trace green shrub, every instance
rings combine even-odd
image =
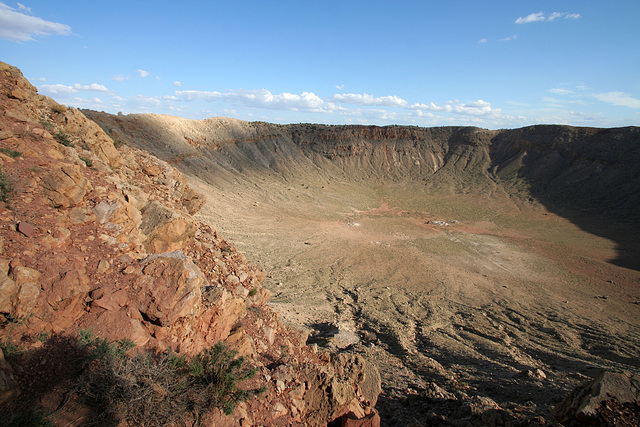
[[[78,389],[89,405],[94,407],[108,419],[124,419],[132,425],[167,425],[191,423],[198,424],[203,415],[217,407],[223,410],[225,414],[231,414],[238,403],[264,391],[266,388],[252,389],[242,389],[238,383],[255,375],[255,368],[248,366],[243,357],[236,358],[237,352],[228,349],[221,343],[202,352],[190,360],[171,352],[158,355],[139,354],[130,357],[126,353],[127,345],[94,337],[85,331],[81,331],[79,338],[80,343],[90,349],[89,365]]]
[[[27,387],[10,405],[0,409],[0,425],[25,426],[49,426],[63,407],[52,408],[42,404],[42,390],[52,390],[56,386],[64,384],[68,393],[79,398],[90,410],[86,425],[117,425],[123,421],[130,425],[201,425],[204,417],[214,408],[219,408],[226,414],[231,414],[238,403],[262,392],[267,388],[247,389],[241,387],[241,381],[254,377],[256,370],[234,351],[219,343],[190,359],[171,352],[159,354],[131,353],[134,343],[128,339],[113,341],[93,335],[91,331],[81,330],[75,337],[51,335],[40,348],[24,351],[8,341],[0,342],[0,347],[9,361],[16,364],[17,380]],[[64,368],[60,369],[60,362],[64,360]],[[42,333],[37,339],[46,339]]]
[[[7,340],[2,340],[4,341],[0,341],[0,348],[2,351],[5,358],[8,362],[11,362],[20,356],[24,351],[21,347]]]
[[[93,163],[91,159],[80,156],[79,155],[80,160],[82,160],[85,164],[87,167],[91,168],[93,165]]]
[[[236,357],[237,351],[227,349],[223,343],[219,342],[212,348],[205,349],[193,359],[190,364],[191,375],[193,380],[191,386],[196,390],[194,405],[202,411],[215,407],[220,407],[227,416],[233,412],[237,403],[247,400],[254,395],[264,392],[264,388],[246,390],[239,387],[238,383],[246,379],[254,378],[256,371],[255,367],[247,366],[244,357]]]
[[[5,147],[1,147],[3,148],[0,148],[0,152],[1,152],[11,157],[16,158],[22,155],[23,153],[19,151],[13,150]]]
[[[60,131],[56,134],[56,138],[59,143],[65,146],[69,146],[71,147],[74,145],[72,141],[70,136],[66,133],[62,131]]]
[[[3,173],[0,168],[0,201],[5,203],[9,203],[14,191],[13,184],[7,175]]]

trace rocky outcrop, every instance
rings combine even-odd
[[[67,208],[76,206],[83,198],[90,188],[90,183],[80,171],[80,167],[73,164],[62,164],[47,175],[41,180],[45,195],[48,199],[51,205],[56,208]]]
[[[358,355],[340,354],[331,359],[331,364],[319,367],[309,367],[305,373],[309,379],[299,401],[293,403],[299,405],[298,410],[308,414],[308,419],[312,425],[318,425],[327,419],[335,420],[345,415],[350,415],[356,419],[365,418],[371,414],[370,408],[374,407],[381,390],[380,385],[380,378],[375,368]]]
[[[174,352],[191,356],[222,341],[250,359],[261,375],[255,381],[266,386],[266,394],[242,404],[234,415],[211,414],[212,425],[237,425],[241,422],[263,425],[318,425],[345,414],[373,417],[380,381],[374,368],[359,357],[334,357],[306,346],[306,337],[282,323],[266,304],[270,293],[260,285],[266,276],[214,230],[194,217],[206,199],[189,187],[183,175],[166,162],[133,147],[114,143],[110,136],[78,110],[66,108],[37,93],[16,68],[0,62],[0,147],[0,174],[13,185],[3,196],[7,203],[0,203],[0,328],[3,344],[16,344],[27,354],[42,348],[41,338],[54,334],[58,337],[89,330],[95,335],[112,340],[127,338],[136,344],[137,351]],[[11,404],[29,373],[12,367],[0,356],[0,404]],[[63,384],[43,390],[42,404],[54,404],[49,409],[63,411],[56,406],[65,390]]]
[[[634,375],[604,371],[595,379],[577,388],[562,402],[556,408],[554,412],[554,420],[562,426],[625,426],[640,425],[640,378]]]
[[[186,246],[194,236],[197,228],[195,221],[187,215],[175,209],[172,209],[158,202],[152,201],[141,210],[142,216],[141,230],[147,237],[145,245],[149,252],[169,252],[179,250],[184,250]]]

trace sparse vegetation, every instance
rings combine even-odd
[[[0,415],[10,425],[28,425],[39,426],[52,425],[51,421],[62,408],[51,410],[41,406],[42,390],[52,390],[54,385],[66,383],[69,391],[92,410],[94,425],[115,425],[122,420],[132,425],[200,425],[205,414],[218,407],[226,414],[231,414],[238,403],[264,391],[265,387],[250,389],[241,388],[240,383],[255,376],[256,370],[234,351],[219,343],[190,359],[172,352],[161,354],[129,353],[136,345],[129,339],[113,341],[93,335],[91,331],[81,330],[76,337],[50,336],[44,334],[35,338],[47,340],[41,348],[25,352],[7,340],[0,343],[5,356],[26,378],[15,378],[19,381],[25,381],[34,390],[27,390]],[[42,383],[39,371],[56,373],[53,377],[47,373],[47,384]],[[65,370],[55,369],[64,360]]]
[[[79,156],[80,160],[82,160],[85,164],[87,167],[91,168],[93,165],[93,163],[91,159],[85,157]]]
[[[0,348],[2,351],[4,356],[7,361],[11,362],[21,355],[23,353],[23,349],[19,346],[7,340],[2,340],[0,343]]]
[[[56,138],[59,143],[65,146],[72,146],[74,145],[72,141],[70,136],[66,133],[62,131],[60,131],[56,134]]]
[[[16,158],[22,155],[23,153],[19,151],[13,150],[5,147],[1,147],[3,148],[0,148],[0,152],[1,152],[13,158]]]
[[[14,191],[13,184],[7,175],[3,173],[0,168],[0,201],[5,203],[9,203]]]
[[[257,293],[257,288],[253,288],[249,291],[248,296],[251,297],[252,297],[256,295]]]
[[[119,138],[117,138],[113,140],[114,147],[117,149],[119,149],[123,146],[126,145],[126,142],[123,140]]]
[[[252,389],[240,389],[239,382],[254,377],[256,368],[249,367],[243,357],[236,357],[237,352],[229,349],[221,343],[203,351],[191,360],[171,352],[159,355],[140,354],[132,356],[126,355],[133,343],[125,341],[111,342],[105,339],[97,338],[86,332],[80,332],[79,342],[89,349],[90,365],[82,379],[79,390],[89,404],[106,413],[111,411],[110,417],[123,418],[135,425],[164,425],[184,422],[186,417],[190,417],[197,424],[202,416],[215,407],[222,409],[225,414],[231,414],[238,403],[264,391],[264,388]]]

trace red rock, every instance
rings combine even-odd
[[[24,221],[22,221],[18,223],[18,228],[17,226],[18,231],[25,235],[27,237],[31,237],[33,234],[35,230],[35,226],[31,224]]]
[[[371,414],[359,419],[349,417],[350,414],[343,416],[341,420],[341,427],[379,427],[381,422],[379,414],[375,410]]]

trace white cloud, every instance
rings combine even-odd
[[[525,24],[535,22],[547,21],[551,22],[559,18],[572,19],[578,19],[582,17],[581,14],[577,13],[557,12],[553,12],[546,17],[545,12],[541,11],[539,12],[530,14],[525,17],[520,17],[516,19],[515,23],[520,24]]]
[[[21,12],[31,13],[31,9],[24,6],[18,2],[19,12],[0,1],[0,38],[16,42],[31,41],[37,36],[42,37],[52,35],[61,35],[65,36],[71,34],[71,27],[65,24],[48,21],[38,17],[23,13]]]
[[[120,82],[131,79],[131,76],[125,76],[121,74],[119,75],[115,75],[117,76],[112,77],[112,80]]]
[[[95,83],[88,85],[82,85],[77,83],[69,86],[61,84],[55,84],[49,85],[45,84],[40,86],[39,89],[45,94],[51,96],[65,97],[78,92],[79,91],[85,91],[98,92],[108,94],[111,92],[105,87],[106,86]]]
[[[151,74],[148,71],[140,69],[137,69],[136,71],[139,75],[140,77],[144,78],[149,76]]]
[[[50,85],[46,84],[39,87],[40,91],[48,95],[53,96],[66,96],[76,92],[78,91],[72,87],[74,86],[68,86],[60,84],[54,84]]]
[[[407,108],[419,111],[422,113],[424,110],[459,114],[475,116],[499,113],[502,110],[492,108],[491,104],[483,100],[480,99],[467,104],[462,103],[458,100],[450,101],[443,105],[437,105],[432,102],[428,104],[420,103],[412,104]]]
[[[378,106],[401,107],[406,107],[409,103],[396,95],[391,96],[375,97],[366,93],[364,94],[337,94],[333,96],[332,101],[341,103],[368,106]]]
[[[173,84],[173,86],[177,87],[181,87],[182,85],[183,84],[179,81],[175,81],[171,84]]]
[[[560,95],[566,95],[571,94],[574,92],[572,91],[567,89],[559,88],[551,88],[553,89],[549,89],[548,92]]]
[[[31,8],[24,5],[20,3],[17,3],[18,7],[19,10],[23,11],[28,14],[31,14],[32,12]]]
[[[484,38],[481,39],[477,42],[480,43],[487,43],[488,41],[488,39]]]
[[[545,19],[544,12],[540,11],[542,12],[532,13],[530,14],[525,17],[519,17],[515,22],[515,23],[520,24],[524,24],[534,22],[544,21]]]
[[[609,92],[605,93],[595,94],[593,96],[601,101],[609,103],[618,106],[622,106],[630,108],[636,108],[640,109],[640,99],[635,98],[630,95],[623,92],[619,92]]]
[[[334,86],[337,88],[335,89],[342,90],[345,86],[343,83],[342,85],[338,85]]]
[[[558,18],[563,16],[563,14],[559,12],[552,12],[547,19],[548,21],[552,21]]]
[[[179,91],[175,92],[176,97],[184,101],[208,101],[206,102],[219,101],[236,102],[252,108],[266,108],[284,110],[307,110],[318,111],[322,110],[325,105],[324,100],[311,92],[304,92],[298,95],[289,93],[273,94],[264,88],[259,90],[242,90],[222,92],[212,91],[197,91],[193,90]]]
[[[515,35],[508,36],[504,38],[498,40],[501,41],[509,41],[517,39],[518,35],[517,34],[513,34]]]
[[[104,85],[96,84],[98,83],[93,83],[89,85],[85,85],[77,84],[77,83],[72,86],[76,90],[92,91],[96,92],[109,93],[109,91]]]

